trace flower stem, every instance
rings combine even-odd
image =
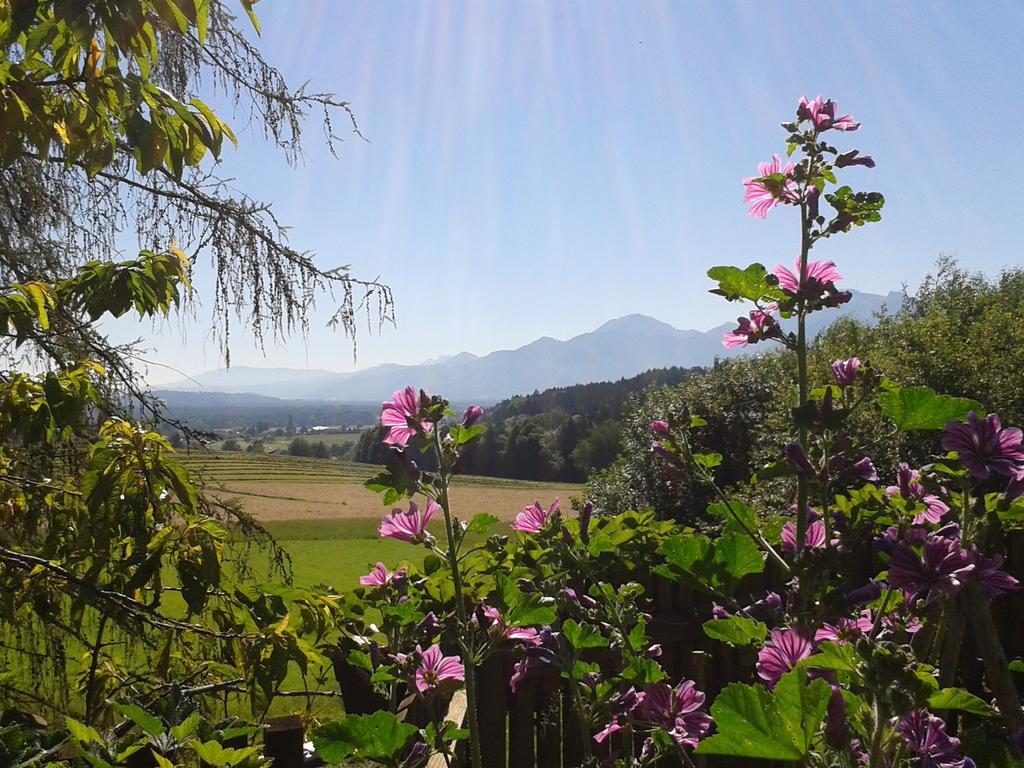
[[[473,768],[482,768],[477,711],[475,668],[476,663],[473,632],[467,619],[466,608],[460,571],[448,491],[451,475],[449,468],[445,467],[443,447],[441,443],[439,428],[435,425],[434,432],[434,443],[437,456],[441,484],[439,502],[445,517],[445,530],[448,544],[447,557],[451,571],[456,604],[456,613],[459,625],[460,641],[464,664],[467,711],[466,715],[469,734],[470,757]]]
[[[799,298],[797,308],[797,346],[796,351],[798,366],[798,385],[799,391],[798,406],[802,414],[808,401],[806,317],[804,299]],[[801,473],[798,477],[798,490],[796,543],[798,556],[803,551],[806,538],[808,515],[809,479]],[[800,205],[802,238],[800,264],[799,286],[802,288],[807,278],[807,266],[810,247],[808,211],[806,203],[802,201]],[[799,428],[799,441],[806,454],[808,446],[808,434],[806,426],[801,424]]]

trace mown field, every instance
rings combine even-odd
[[[377,528],[380,518],[387,513],[380,496],[367,490],[362,484],[381,468],[352,462],[227,452],[206,451],[188,453],[183,460],[206,481],[208,494],[225,499],[236,499],[271,531],[292,557],[295,583],[300,587],[327,583],[342,591],[348,588],[377,561],[392,563],[405,559],[421,559],[424,552],[405,543],[378,537]],[[459,477],[451,493],[454,510],[462,520],[484,511],[509,522],[520,509],[538,499],[546,505],[558,496],[567,509],[573,497],[582,496],[582,486],[549,484],[493,478]]]

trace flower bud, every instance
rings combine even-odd
[[[483,415],[484,411],[481,406],[471,405],[465,411],[463,415],[462,426],[467,427],[471,426],[477,422]]]
[[[650,428],[652,432],[658,435],[665,436],[669,435],[670,429],[668,423],[663,420],[653,420],[650,424]]]

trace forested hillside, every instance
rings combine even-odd
[[[504,400],[487,411],[485,418],[488,430],[484,438],[468,455],[467,472],[473,474],[534,480],[583,482],[591,472],[608,467],[618,454],[620,446],[621,416],[630,397],[653,387],[675,386],[705,369],[672,367],[647,371],[637,376],[612,382],[601,382],[554,388]],[[380,440],[380,428],[365,432],[354,454],[354,460],[375,463],[383,462],[388,455]],[[430,461],[424,456],[425,467]]]

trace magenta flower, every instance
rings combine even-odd
[[[602,743],[610,736],[624,729],[624,727],[619,720],[618,716],[613,716],[612,718],[606,727],[594,735],[593,739],[597,743]]]
[[[484,616],[491,622],[488,632],[491,636],[501,640],[521,643],[525,646],[535,647],[542,644],[537,629],[525,627],[511,627],[506,624],[499,610],[492,606],[484,606],[483,611]]]
[[[967,561],[974,566],[973,577],[979,580],[990,600],[1002,594],[1021,589],[1021,584],[1017,579],[1000,569],[1004,563],[1002,555],[997,554],[991,558],[984,557],[978,550],[976,545],[972,545],[966,554]]]
[[[809,518],[809,523],[805,532],[804,548],[811,549],[824,549],[826,536],[824,521],[812,514]],[[783,550],[791,555],[797,551],[796,532],[796,525],[794,521],[788,521],[782,528],[780,537]]]
[[[1011,502],[1024,495],[1024,467],[1011,467],[1009,471],[1010,479],[1004,492],[1004,497],[1007,502]]]
[[[384,587],[390,584],[394,581],[405,577],[407,570],[405,567],[401,567],[392,573],[387,570],[386,566],[382,563],[378,562],[372,571],[368,574],[359,578],[359,583],[364,586],[379,587]]]
[[[953,594],[959,591],[964,576],[974,570],[974,565],[969,563],[966,554],[955,540],[931,535],[925,542],[922,556],[904,542],[899,542],[893,550],[889,565],[889,581],[892,586],[916,596],[934,591]]]
[[[711,716],[701,710],[705,700],[705,694],[697,690],[693,681],[683,680],[675,689],[667,684],[648,685],[633,711],[636,716],[667,731],[680,747],[695,748],[700,740],[707,734],[713,723]]]
[[[873,626],[872,615],[870,609],[865,609],[855,618],[842,617],[834,624],[825,623],[815,634],[815,642],[831,642],[842,644],[855,641],[860,637],[870,632]]]
[[[806,271],[806,278],[802,284],[800,280],[801,264],[801,258],[796,256],[793,272],[781,265],[777,265],[773,271],[779,282],[779,286],[788,293],[795,296],[802,295],[817,297],[830,289],[834,289],[834,284],[842,279],[833,261],[808,261]]]
[[[1002,428],[997,414],[990,414],[982,420],[972,411],[968,414],[967,423],[949,422],[946,426],[946,434],[941,445],[947,450],[957,451],[962,464],[976,479],[985,480],[993,473],[1009,477],[1012,470],[1024,461],[1024,450],[1022,446],[1022,431],[1017,428]]]
[[[427,534],[427,527],[432,517],[440,508],[433,500],[427,500],[426,507],[422,514],[415,502],[410,501],[408,511],[397,508],[393,509],[391,513],[381,521],[379,528],[379,536],[392,538],[415,543],[421,541]]]
[[[795,668],[800,661],[811,656],[814,649],[812,641],[803,630],[792,628],[788,629],[775,629],[771,631],[770,639],[759,651],[756,667],[758,675],[770,688],[774,687],[784,674]]]
[[[459,656],[444,656],[439,645],[435,644],[423,652],[418,645],[415,652],[419,660],[419,664],[415,672],[415,687],[419,693],[425,695],[436,690],[447,681],[463,682],[465,678],[465,669]]]
[[[843,387],[848,387],[857,382],[861,361],[855,357],[845,360],[837,360],[832,364],[831,368],[833,376],[838,386]]]
[[[897,726],[897,731],[910,750],[911,754],[919,758],[921,768],[962,768],[964,759],[959,754],[960,742],[957,738],[951,737],[946,733],[944,721],[924,710],[916,710],[903,718]]]
[[[419,411],[420,397],[410,385],[403,390],[394,391],[392,401],[383,403],[380,416],[381,425],[388,428],[388,433],[384,438],[384,442],[390,444],[402,447],[417,433],[417,423],[424,432],[429,431],[431,424],[426,421],[416,421]],[[424,391],[423,395],[430,396]]]
[[[767,307],[768,311],[756,309],[750,311],[749,318],[741,317],[737,318],[738,326],[735,330],[723,335],[723,346],[727,348],[743,347],[764,340],[781,337],[781,329],[778,323],[770,313],[774,309],[774,305]]]
[[[467,427],[471,426],[482,418],[484,411],[482,407],[476,405],[472,405],[467,407],[463,415],[462,426]]]
[[[512,529],[522,533],[538,533],[559,509],[559,501],[557,497],[545,512],[539,501],[535,501],[534,505],[525,508],[516,516]]]
[[[797,117],[801,120],[810,120],[818,132],[830,129],[842,131],[855,131],[860,127],[860,123],[855,122],[851,115],[835,116],[836,104],[833,100],[824,100],[820,95],[809,101],[806,97],[801,97],[798,103]]]
[[[799,190],[795,182],[789,178],[795,167],[794,163],[788,162],[783,166],[780,156],[775,154],[771,163],[760,163],[758,167],[760,174],[756,177],[748,177],[743,180],[745,191],[744,202],[751,205],[747,215],[764,219],[769,211],[780,202],[789,203],[795,203],[799,201]],[[780,185],[756,180],[777,174],[781,174],[788,178]]]
[[[925,507],[923,511],[915,515],[913,521],[914,525],[922,525],[926,523],[939,523],[944,516],[949,512],[949,507],[937,496],[926,491],[920,480],[920,471],[911,469],[907,463],[901,463],[897,471],[897,486],[887,486],[885,491],[887,495],[894,496],[899,495],[906,499],[922,503]]]
[[[663,420],[653,420],[650,425],[650,428],[652,432],[658,435],[667,436],[670,431],[669,424]]]

